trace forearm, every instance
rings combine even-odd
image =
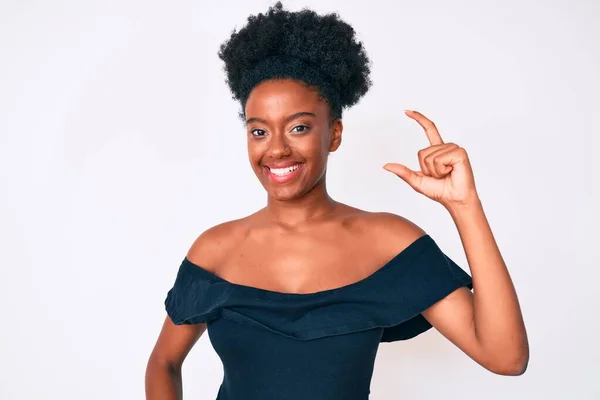
[[[504,364],[509,363],[525,369],[529,356],[527,336],[516,292],[507,268],[494,238],[480,201],[478,199],[460,206],[447,207],[457,227],[465,252],[473,280],[474,297],[473,325],[478,343],[481,347],[491,358],[501,360]]]
[[[167,363],[149,359],[145,377],[145,382],[146,400],[180,400],[183,398],[182,391],[182,382],[181,369],[174,368]]]

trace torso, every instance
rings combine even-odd
[[[344,286],[362,280],[373,273],[425,232],[403,218],[388,213],[372,213],[339,204],[333,214],[325,220],[313,223],[297,229],[290,230],[266,221],[261,211],[244,218],[219,225],[210,231],[210,244],[205,240],[197,240],[187,256],[192,262],[202,266],[218,276],[232,283],[285,293],[312,293]]]

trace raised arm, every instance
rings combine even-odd
[[[454,143],[444,143],[435,125],[418,112],[407,111],[407,115],[417,121],[424,129],[430,146],[418,152],[420,171],[413,171],[401,164],[385,164],[385,169],[396,174],[418,192],[440,203],[448,210],[456,225],[464,248],[473,280],[473,294],[466,288],[459,289],[423,312],[423,316],[445,336],[481,365],[493,372],[504,375],[521,375],[526,369],[529,358],[529,347],[526,331],[515,288],[492,233],[476,190],[472,169],[466,151]]]
[[[450,210],[462,241],[473,280],[474,294],[462,289],[423,312],[424,317],[445,336],[483,366],[495,373],[505,375],[520,375],[525,372],[529,358],[528,340],[516,292],[510,276],[486,219],[480,202]]]

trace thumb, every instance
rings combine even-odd
[[[418,173],[414,171],[402,164],[392,163],[387,163],[382,167],[386,170],[393,173],[399,177],[412,187],[415,191],[419,186],[421,178]]]

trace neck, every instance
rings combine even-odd
[[[263,210],[264,216],[271,221],[286,228],[296,228],[308,223],[323,219],[326,215],[330,214],[337,204],[328,194],[326,189],[325,180],[316,186],[312,190],[301,197],[297,199],[284,201],[277,200],[270,197],[268,199],[267,205]]]

